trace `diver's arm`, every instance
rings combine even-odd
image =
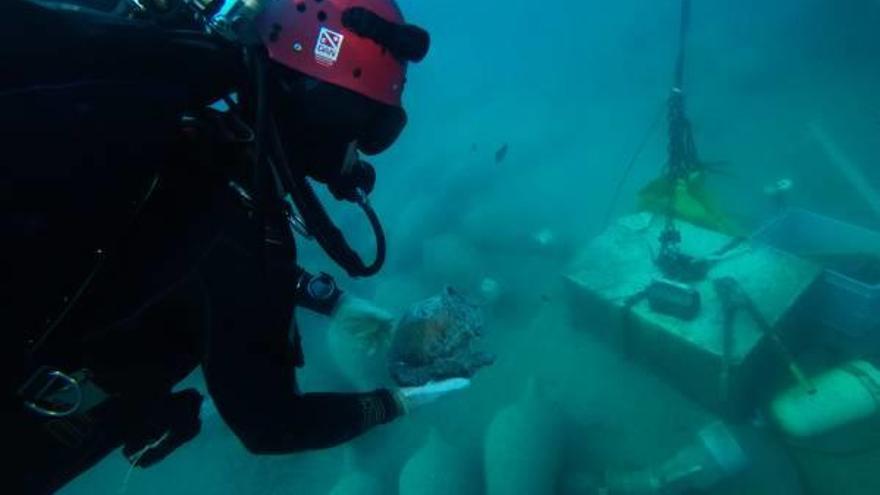
[[[214,325],[208,341],[203,368],[208,389],[221,415],[249,451],[256,453],[284,453],[337,446],[376,426],[389,422],[403,413],[392,392],[385,390],[357,394],[323,393],[298,394],[296,390],[294,356],[287,338],[290,313],[261,304],[247,295],[227,293],[228,299],[213,293]],[[237,285],[238,290],[249,290]],[[218,312],[217,306],[226,306]]]
[[[334,447],[350,441],[374,427],[391,421],[402,413],[401,408],[390,391],[382,390],[371,393],[354,394],[310,393],[299,395],[289,392],[285,397],[269,401],[267,397],[256,397],[250,394],[243,396],[226,387],[213,387],[209,390],[223,418],[249,451],[258,454],[281,454]],[[261,391],[267,388],[261,384],[256,388]],[[247,398],[257,402],[246,403]]]
[[[250,451],[262,453],[281,453],[334,446],[349,440],[380,424],[387,423],[404,412],[391,391],[385,390],[354,394],[314,393],[297,394],[295,378],[296,353],[291,345],[289,333],[295,302],[287,275],[278,278],[279,270],[266,269],[261,253],[265,235],[262,226],[251,223],[243,214],[223,218],[223,223],[231,234],[220,239],[203,264],[201,272],[209,293],[213,324],[206,339],[203,367],[208,389],[224,419]]]

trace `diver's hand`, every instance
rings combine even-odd
[[[344,295],[340,300],[332,316],[332,326],[343,331],[357,339],[365,349],[368,355],[373,355],[381,347],[387,345],[391,338],[394,316],[390,313],[366,300],[348,295]]]
[[[469,387],[471,383],[469,379],[463,378],[453,378],[437,382],[430,382],[424,385],[415,387],[407,387],[399,389],[396,394],[397,399],[403,410],[408,413],[414,409],[433,402],[445,395]]]

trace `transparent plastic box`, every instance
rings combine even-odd
[[[843,334],[849,339],[869,342],[880,345],[880,233],[806,210],[794,209],[769,222],[754,236],[755,240],[792,254],[819,262],[825,270],[812,295],[808,310],[830,329]]]

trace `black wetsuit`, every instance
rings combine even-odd
[[[8,0],[0,5],[0,64],[15,71],[0,71],[0,134],[3,249],[2,323],[5,349],[21,349],[8,384],[13,410],[6,424],[15,424],[20,440],[6,444],[23,463],[24,493],[52,492],[121,445],[131,454],[165,434],[170,449],[197,434],[200,396],[192,390],[171,394],[172,386],[201,364],[208,389],[222,417],[251,452],[282,453],[337,445],[395,417],[400,413],[389,390],[360,394],[296,394],[295,368],[303,362],[292,318],[296,305],[330,314],[340,294],[317,300],[302,288],[311,276],[296,265],[292,237],[279,202],[266,181],[254,180],[253,146],[236,139],[228,115],[206,110],[205,104],[247,82],[239,49],[209,43],[201,36],[178,33],[173,36],[155,26],[54,12]],[[86,368],[111,399],[85,414],[51,421],[25,409],[14,392],[41,364],[67,372]],[[33,345],[81,287],[87,288],[43,346],[32,352]],[[162,445],[140,460],[144,466],[168,454]]]

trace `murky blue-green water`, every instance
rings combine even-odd
[[[431,30],[434,45],[426,62],[411,67],[406,97],[411,122],[397,146],[375,160],[380,178],[373,200],[389,232],[389,264],[381,275],[366,281],[347,280],[314,246],[303,246],[303,266],[334,272],[347,289],[397,313],[448,284],[473,293],[487,276],[499,283],[501,298],[489,311],[484,345],[498,355],[497,364],[478,373],[470,388],[333,450],[261,458],[247,453],[209,404],[203,412],[203,433],[155,467],[130,472],[122,455],[114,455],[64,489],[62,494],[213,494],[486,493],[487,479],[508,478],[535,493],[591,493],[567,488],[575,480],[659,466],[695,440],[695,433],[716,417],[646,365],[597,339],[589,324],[574,322],[563,278],[580,248],[603,230],[607,220],[635,211],[637,191],[661,173],[666,159],[666,124],[654,125],[670,91],[677,39],[679,2],[675,0],[449,1],[401,0],[407,18]],[[684,88],[696,142],[703,159],[720,162],[708,183],[721,209],[750,232],[779,212],[765,188],[783,178],[793,182],[787,204],[880,230],[880,2],[873,0],[694,0]],[[740,424],[753,438],[748,469],[703,490],[721,494],[880,494],[879,456],[870,445],[846,456],[792,444],[757,414]],[[369,390],[389,383],[383,355],[363,357],[345,337],[329,333],[327,320],[299,312],[308,365],[301,375],[304,390]],[[370,241],[358,212],[338,207],[334,212],[362,247]],[[538,398],[510,410],[533,381]],[[641,146],[642,151],[612,204],[628,163]],[[496,161],[496,153],[506,144],[506,158]],[[496,484],[491,493],[515,493]],[[864,347],[846,357],[873,353]],[[202,386],[198,374],[190,382]]]

